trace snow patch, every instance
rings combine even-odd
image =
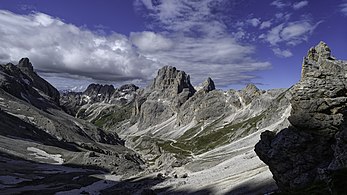
[[[29,155],[33,155],[35,158],[40,159],[52,160],[56,162],[50,164],[55,164],[60,165],[64,163],[64,159],[61,156],[63,155],[59,154],[49,154],[46,152],[40,149],[33,147],[28,147],[27,150],[35,153]]]

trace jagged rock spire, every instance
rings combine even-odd
[[[209,77],[208,76],[207,80],[204,81],[203,85],[203,89],[205,92],[209,92],[213,90],[215,90],[215,85],[213,80]]]
[[[23,58],[19,61],[18,66],[20,69],[25,69],[29,71],[33,72],[33,68],[32,64],[29,59],[30,58]]]
[[[334,60],[334,59],[331,55],[331,51],[327,44],[325,42],[321,41],[320,40],[319,44],[314,47],[311,47],[308,52],[307,54],[308,55],[304,57],[302,65],[301,77],[302,79],[314,74],[314,72],[315,72],[320,69],[320,66],[324,65],[323,61],[330,60]]]
[[[191,85],[190,80],[190,76],[185,73],[184,71],[178,70],[174,67],[170,66],[165,66],[159,70],[157,75],[152,84],[150,87],[153,90],[163,91],[170,93],[179,94],[184,90],[189,92],[189,97],[193,95],[195,91],[194,87]]]

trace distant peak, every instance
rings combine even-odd
[[[153,89],[161,91],[171,91],[167,93],[171,93],[177,94],[181,93],[183,90],[187,89],[189,92],[189,97],[193,95],[195,91],[194,87],[191,85],[190,80],[190,76],[183,71],[179,70],[172,66],[165,66],[160,69],[159,70],[157,75],[154,79],[152,85],[151,83],[150,89]]]
[[[92,83],[92,85],[91,83],[83,93],[85,94],[89,94],[89,95],[93,94],[104,93],[112,93],[116,90],[115,89],[113,85],[106,85],[96,84]]]
[[[243,91],[247,91],[252,92],[259,91],[259,89],[252,83],[251,83],[247,84],[247,85],[243,90]]]
[[[25,68],[29,70],[29,71],[33,71],[33,67],[29,59],[30,58],[23,58],[19,61],[18,66],[20,68]]]
[[[203,89],[205,92],[209,92],[213,90],[215,90],[215,85],[213,80],[209,77],[204,81],[203,85]]]

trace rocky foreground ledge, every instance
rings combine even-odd
[[[261,140],[255,145],[255,151],[262,161],[268,165],[279,188],[283,192],[291,192],[329,194],[345,194],[347,190],[347,124],[346,120],[347,116],[347,61],[337,60],[331,56],[331,50],[324,42],[320,42],[316,47],[310,49],[307,55],[303,60],[301,81],[291,88],[292,97],[291,101],[292,109],[289,119],[291,125],[278,133],[267,131],[261,134]]]

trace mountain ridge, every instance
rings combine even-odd
[[[0,124],[0,142],[9,149],[0,146],[0,158],[7,162],[8,158],[21,157],[18,161],[25,164],[23,160],[45,163],[58,163],[62,166],[89,166],[107,171],[98,176],[105,179],[94,182],[110,182],[106,178],[117,176],[125,179],[131,176],[136,178],[135,184],[124,182],[105,186],[106,192],[122,192],[141,193],[145,191],[164,193],[178,193],[187,189],[198,192],[205,189],[214,194],[233,193],[246,194],[255,193],[273,193],[278,187],[280,192],[291,192],[304,189],[308,186],[333,181],[334,185],[341,185],[335,175],[345,168],[343,163],[345,159],[345,110],[347,91],[345,85],[347,63],[331,57],[331,49],[323,42],[310,49],[302,64],[302,77],[299,83],[288,89],[260,90],[253,84],[249,84],[240,90],[221,90],[216,88],[212,79],[208,78],[198,87],[194,88],[191,84],[189,75],[171,66],[165,66],[158,70],[157,75],[147,87],[141,88],[131,84],[124,85],[117,88],[111,85],[90,84],[84,92],[69,92],[60,94],[58,102],[55,88],[38,78],[28,58],[22,59],[18,65],[9,64],[0,66],[0,117],[7,121]],[[339,190],[326,183],[321,190],[331,189]],[[81,188],[87,183],[74,183]],[[7,167],[11,170],[19,172],[19,168]],[[89,178],[87,170],[87,175],[80,173],[82,178]],[[46,178],[53,177],[49,173]],[[40,161],[39,155],[44,156]]]

